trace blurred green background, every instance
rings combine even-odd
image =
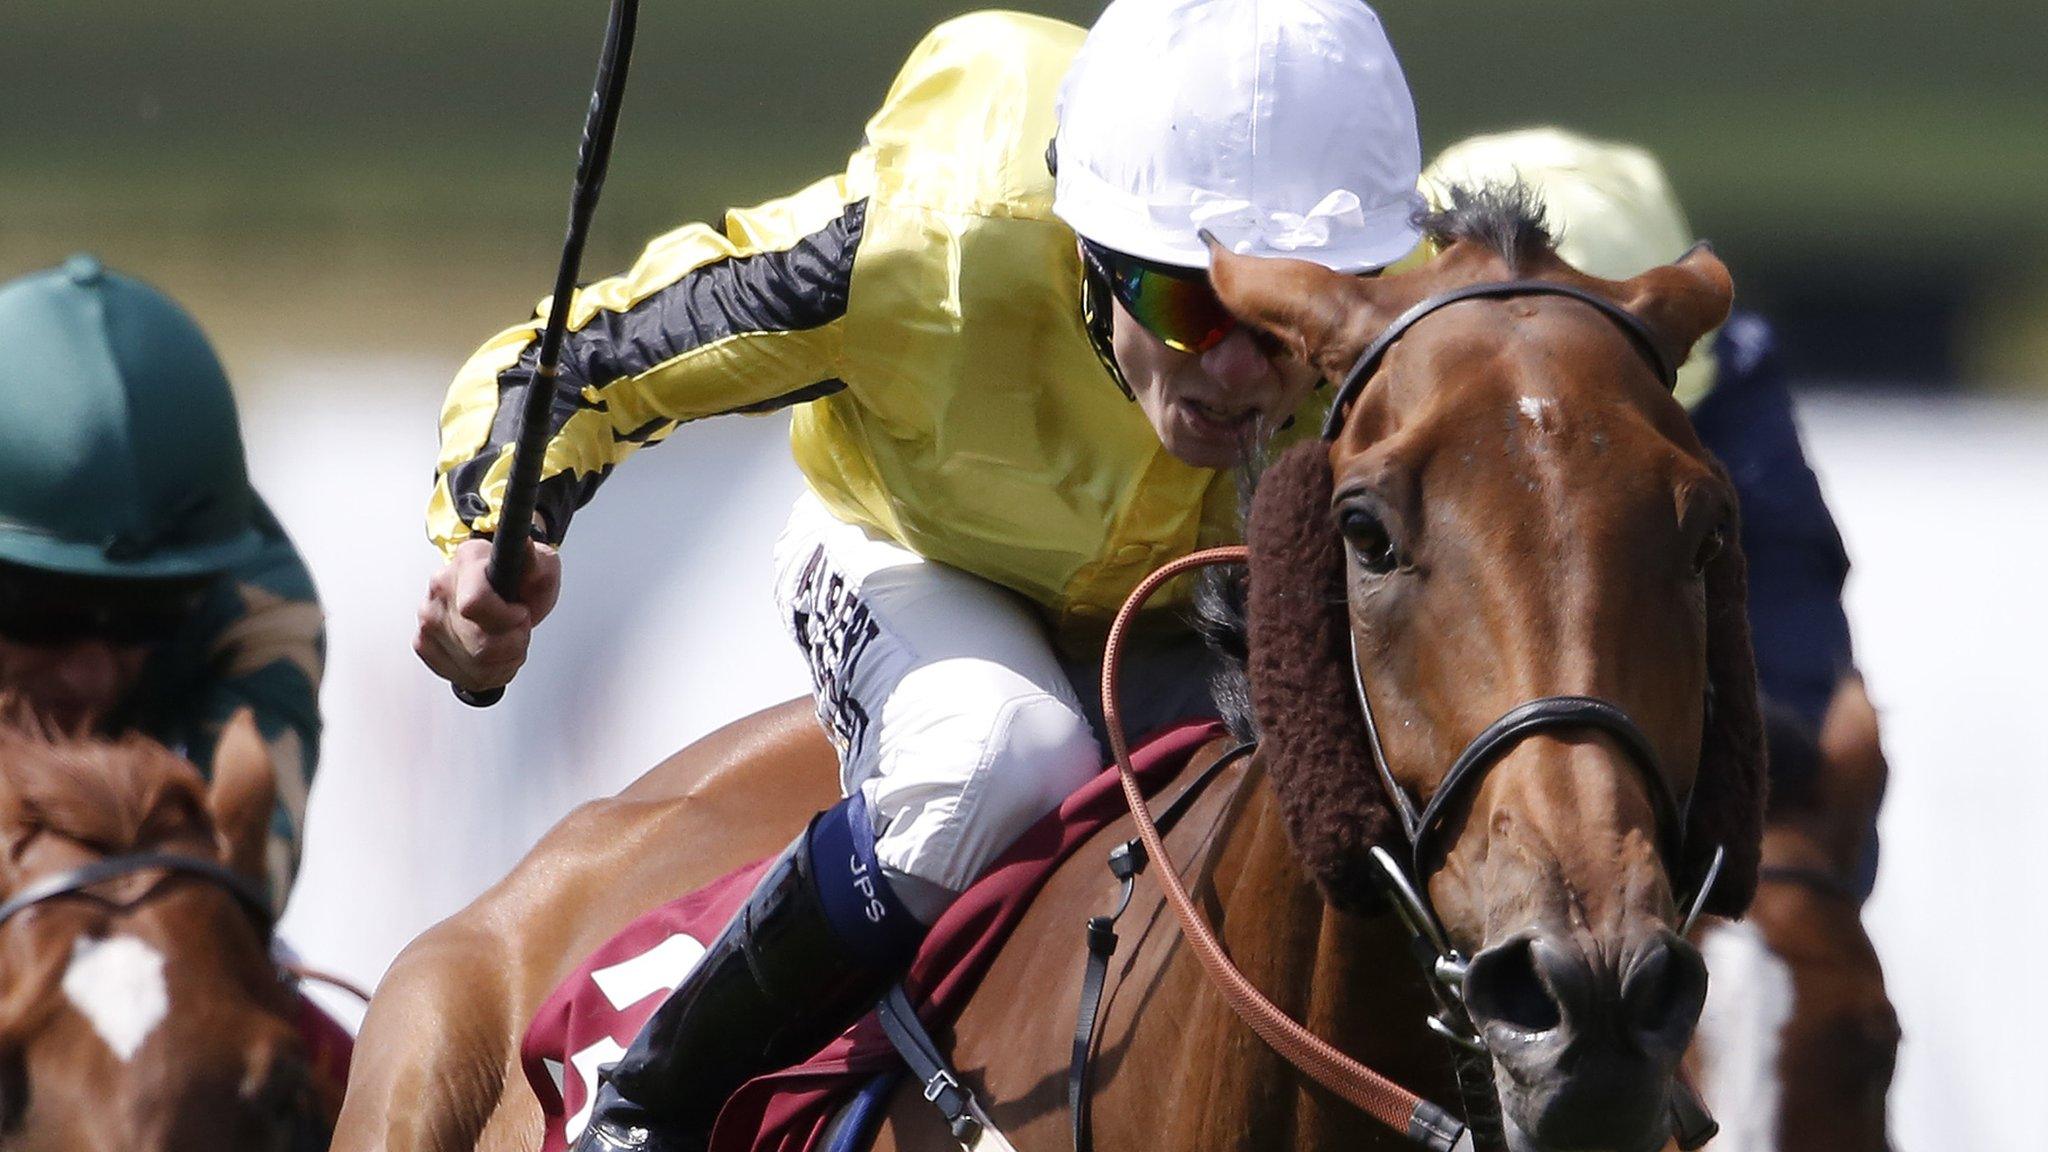
[[[604,0],[358,0],[354,2],[46,0],[9,4],[0,23],[0,276],[10,276],[88,247],[189,299],[237,365],[276,355],[422,353],[454,362],[544,292],[557,251],[576,139],[602,29]],[[1695,223],[1736,267],[1741,298],[1781,321],[1798,371],[1809,382],[2048,391],[2048,6],[2011,0],[1783,4],[1744,0],[1697,4],[1389,0],[1379,6],[1410,76],[1430,152],[1469,132],[1549,121],[1647,142],[1667,160]],[[673,223],[779,193],[838,167],[902,57],[927,27],[967,5],[929,2],[833,4],[764,0],[647,1],[625,121],[585,275],[622,266],[645,237]],[[1085,24],[1099,3],[1020,4]]]

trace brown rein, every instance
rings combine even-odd
[[[368,1005],[373,995],[357,983],[325,970],[309,966],[297,961],[288,961],[278,965],[285,974],[302,983],[317,983],[331,987],[349,995]]]
[[[1248,560],[1248,550],[1241,545],[1204,549],[1173,561],[1149,575],[1128,597],[1111,626],[1105,650],[1101,687],[1104,720],[1125,795],[1147,854],[1161,865],[1155,872],[1164,894],[1194,951],[1236,1015],[1277,1054],[1317,1083],[1394,1130],[1438,1152],[1472,1149],[1472,1139],[1464,1124],[1446,1110],[1418,1096],[1353,1059],[1308,1030],[1270,1001],[1238,970],[1197,910],[1163,844],[1135,775],[1116,700],[1116,686],[1124,635],[1135,614],[1163,584],[1189,569]]]

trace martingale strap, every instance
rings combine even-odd
[[[1142,873],[1149,861],[1141,840],[1133,838],[1111,852],[1108,867],[1121,886],[1112,913],[1091,917],[1086,924],[1087,953],[1068,1078],[1068,1095],[1074,1152],[1092,1152],[1092,1134],[1089,1116],[1092,1054],[1108,967],[1120,942],[1114,927],[1129,906],[1136,877]],[[1162,811],[1156,821],[1162,835],[1170,831],[1223,770],[1255,753],[1257,744],[1248,743],[1228,750],[1207,768]]]
[[[962,1147],[1002,1152],[1010,1147],[924,1025],[900,984],[892,988],[875,1009],[885,1035],[921,1085],[921,1095],[940,1114]],[[1088,1152],[1090,1145],[1086,1115],[1089,1060],[1108,962],[1118,945],[1114,925],[1129,903],[1135,878],[1146,866],[1146,855],[1141,843],[1134,838],[1111,852],[1111,870],[1123,884],[1114,914],[1088,920],[1088,957],[1069,1079],[1069,1096],[1077,1150]],[[1157,821],[1162,831],[1172,829],[1219,775],[1257,750],[1253,743],[1230,748],[1204,770],[1170,803]]]

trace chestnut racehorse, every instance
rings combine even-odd
[[[1,703],[11,721],[0,725],[0,984],[0,1147],[12,1152],[308,1152],[322,1147],[339,1105],[338,1086],[315,1082],[296,1031],[294,998],[271,959],[263,861],[276,786],[269,754],[246,711],[232,722],[217,747],[210,786],[192,765],[154,741],[136,735],[110,741],[49,735]]]
[[[1444,252],[1412,273],[1360,280],[1300,262],[1216,255],[1211,279],[1232,312],[1340,381],[1379,335],[1401,326],[1326,441],[1296,445],[1263,473],[1251,513],[1246,674],[1261,747],[1209,787],[1166,841],[1216,933],[1248,978],[1284,1009],[1372,1068],[1445,1105],[1458,1103],[1448,1048],[1424,1023],[1434,1004],[1402,924],[1379,896],[1371,846],[1407,855],[1403,807],[1430,810],[1419,886],[1467,967],[1462,990],[1510,1148],[1646,1151],[1663,1145],[1672,1080],[1706,992],[1700,956],[1678,936],[1682,900],[1702,885],[1717,846],[1728,860],[1706,908],[1739,914],[1755,887],[1763,804],[1763,751],[1732,491],[1667,390],[1669,367],[1728,312],[1727,270],[1705,249],[1625,283],[1586,278],[1557,259],[1522,194],[1466,196],[1430,224]],[[831,752],[800,702],[717,733],[620,795],[572,813],[506,880],[409,947],[390,970],[366,1020],[336,1143],[342,1152],[533,1148],[539,1112],[517,1069],[517,1041],[539,1001],[591,950],[638,912],[787,843],[813,811],[836,799]],[[1094,1143],[1106,1152],[1409,1147],[1288,1068],[1232,1015],[1146,880],[1132,909],[1102,1021],[1092,1114]],[[1132,836],[1129,820],[1113,825],[1049,881],[949,1034],[950,1054],[1021,1152],[1069,1148],[1064,1084],[1080,982],[1079,926],[1108,901],[1107,846]],[[1521,704],[1567,695],[1599,698],[1605,720],[1509,731],[1432,807],[1459,750]],[[892,1101],[878,1148],[958,1147],[913,1089]],[[1577,292],[1443,300],[1444,292],[1510,280],[1562,286]],[[1361,685],[1372,706],[1386,783],[1360,708]]]

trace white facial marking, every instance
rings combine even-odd
[[[1544,432],[1549,430],[1550,417],[1555,407],[1555,400],[1532,396],[1523,396],[1518,401],[1518,409],[1531,423],[1537,431]]]
[[[1781,1087],[1779,1081],[1781,1033],[1794,1011],[1795,990],[1789,966],[1769,949],[1758,928],[1747,922],[1714,927],[1704,940],[1703,951],[1710,977],[1707,999],[1695,1035],[1703,1069],[1701,1086],[1707,1104],[1723,1127],[1713,1146],[1717,1152],[1777,1152]]]
[[[151,1032],[167,1017],[169,1003],[163,956],[143,941],[126,935],[94,940],[79,937],[60,985],[66,997],[117,1057],[124,1062],[133,1058]]]

